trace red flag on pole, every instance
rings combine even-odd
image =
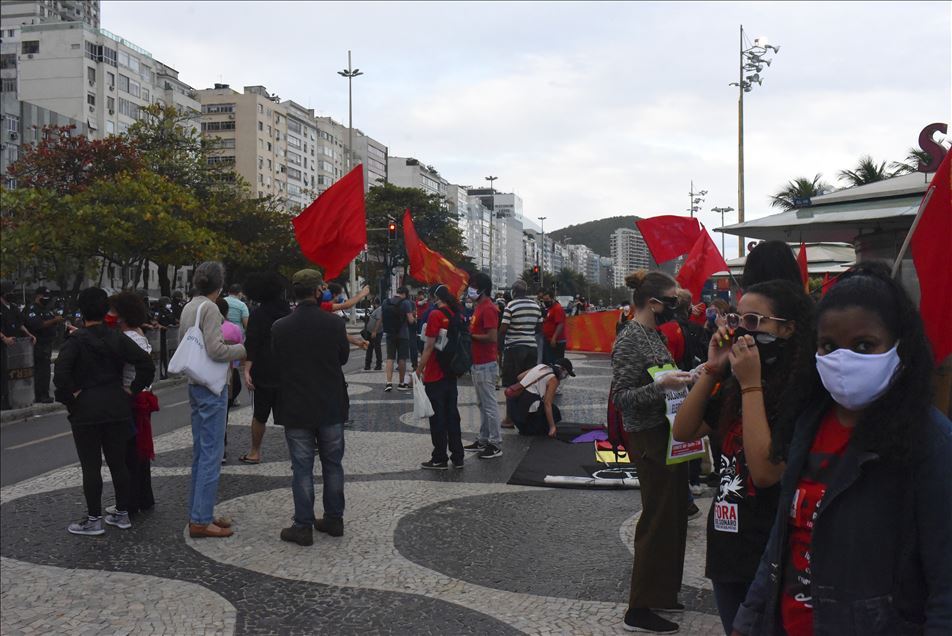
[[[318,197],[293,220],[296,239],[305,257],[324,268],[324,278],[328,280],[338,277],[349,262],[363,250],[367,241],[363,173],[362,165],[357,165],[354,169]]]
[[[677,281],[681,287],[692,292],[692,297],[695,302],[701,299],[701,292],[704,284],[712,274],[722,271],[729,271],[728,266],[715,244],[706,230],[702,229],[694,244],[688,253],[677,277]]]
[[[809,284],[808,261],[807,250],[804,242],[802,240],[797,258],[797,263],[800,271],[801,279],[805,293],[809,294]]]
[[[460,296],[468,284],[469,276],[465,271],[455,267],[452,263],[439,253],[429,248],[419,239],[412,221],[409,209],[406,209],[403,219],[404,241],[410,265],[410,275],[417,280],[427,283],[444,283],[456,297]]]
[[[643,219],[636,221],[636,226],[641,233],[649,250],[657,263],[662,263],[687,253],[691,250],[703,230],[696,218],[668,215],[664,215]]]
[[[952,314],[952,269],[949,259],[952,249],[952,192],[950,188],[950,174],[952,170],[952,151],[943,159],[926,193],[930,197],[921,213],[911,241],[912,254],[921,292],[920,311],[926,333],[931,343],[936,363],[941,364],[944,359],[952,353],[952,330],[949,326],[949,318]]]
[[[828,289],[832,282],[830,278],[828,271],[824,275],[821,287],[821,299],[827,293]]]

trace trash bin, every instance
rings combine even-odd
[[[34,402],[34,367],[33,346],[30,339],[25,337],[15,338],[15,343],[7,348],[7,367],[9,398],[10,404],[13,409],[25,408],[31,406]]]

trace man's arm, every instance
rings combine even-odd
[[[340,311],[352,308],[370,293],[370,288],[365,286],[358,294],[342,303],[335,303],[331,305],[332,311]]]

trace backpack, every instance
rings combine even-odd
[[[381,318],[382,316],[382,331],[389,335],[396,335],[400,332],[404,319],[400,311],[399,304],[394,302],[392,298],[387,298],[382,305]]]
[[[436,351],[437,359],[445,374],[459,377],[469,371],[472,365],[472,357],[471,352],[472,340],[468,321],[463,317],[461,312],[455,315],[445,308],[440,309],[449,320],[449,325],[447,329],[447,341],[442,351]]]
[[[708,344],[705,340],[705,336],[703,328],[699,325],[695,323],[687,321],[677,321],[683,333],[685,349],[683,358],[678,365],[682,370],[690,370],[707,360]]]

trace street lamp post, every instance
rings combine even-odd
[[[761,37],[754,40],[753,44],[745,49],[744,27],[740,25],[740,35],[739,82],[729,84],[739,89],[738,106],[738,223],[743,223],[745,216],[744,183],[744,160],[743,103],[744,93],[751,92],[754,84],[761,85],[763,80],[760,74],[765,65],[769,67],[772,62],[765,57],[771,50],[774,54],[779,53],[780,47],[768,44],[766,38]],[[743,256],[745,251],[744,236],[738,236],[738,250],[739,256]],[[745,76],[748,72],[753,74]]]
[[[547,217],[541,216],[537,217],[541,224],[541,250],[540,279],[540,289],[545,289],[544,283],[545,261],[545,243],[544,222]]]
[[[495,194],[493,184],[498,178],[497,176],[488,176],[484,179],[490,182],[491,198],[491,208],[489,234],[489,276],[494,279],[493,275],[494,269],[493,252],[494,230],[495,208]]]
[[[708,191],[706,190],[702,190],[695,192],[692,179],[689,195],[690,205],[688,210],[692,218],[701,210],[701,206]]]
[[[347,160],[348,172],[353,169],[353,128],[352,105],[352,79],[363,74],[359,69],[352,68],[351,57],[351,51],[348,49],[348,67],[337,73],[348,80],[348,145]],[[356,258],[349,264],[349,278],[350,294],[356,294]],[[356,324],[356,306],[350,310],[350,320],[351,324]]]
[[[714,207],[710,210],[715,213],[719,212],[721,215],[721,227],[723,230],[724,224],[724,217],[725,213],[734,211],[734,208],[730,207]],[[721,253],[726,257],[725,246],[725,235],[723,231],[721,232],[722,242],[722,248]]]

